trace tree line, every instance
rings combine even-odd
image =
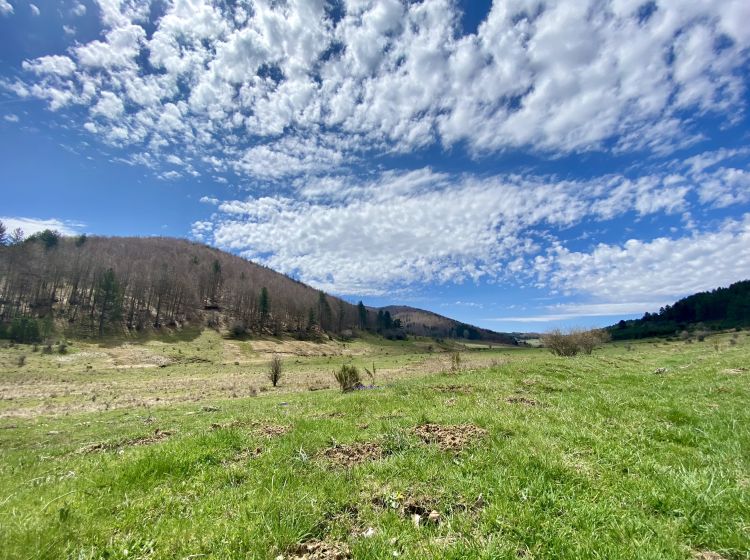
[[[750,279],[732,284],[728,287],[722,287],[709,291],[694,294],[679,300],[672,305],[663,306],[657,313],[646,312],[642,318],[633,320],[622,320],[608,329],[614,339],[629,339],[671,335],[694,328],[699,324],[705,328],[724,329],[750,326]]]

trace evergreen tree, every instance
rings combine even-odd
[[[112,268],[108,268],[102,275],[98,283],[95,304],[99,316],[98,323],[98,335],[102,336],[106,324],[116,322],[121,319],[121,289],[116,276]]]
[[[368,326],[367,323],[368,315],[367,310],[362,301],[360,300],[357,306],[359,327],[361,330],[365,330]]]
[[[262,330],[270,313],[270,303],[268,291],[266,287],[262,287],[259,297],[258,303],[258,307],[260,320],[260,326]]]

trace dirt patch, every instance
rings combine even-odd
[[[164,441],[175,433],[170,430],[166,430],[156,429],[153,434],[124,440],[117,442],[99,442],[88,444],[77,451],[84,454],[120,450],[126,447],[150,445]]]
[[[422,524],[440,523],[444,515],[457,512],[480,512],[487,504],[481,494],[474,500],[469,502],[457,501],[441,508],[436,498],[427,496],[404,496],[400,494],[391,494],[373,498],[372,502],[374,506],[384,509],[395,510],[402,517],[411,519],[417,525]]]
[[[284,555],[277,556],[275,560],[346,560],[352,558],[348,548],[344,543],[336,542],[329,542],[317,540],[311,540],[297,546]]]
[[[291,428],[287,426],[270,424],[258,426],[255,430],[256,433],[270,439],[271,438],[278,437],[283,435],[290,431]]]
[[[431,444],[436,444],[441,449],[445,451],[452,451],[457,452],[467,447],[476,439],[483,437],[487,434],[486,430],[472,424],[468,424],[448,426],[444,426],[437,424],[425,424],[414,428],[414,432],[424,443]]]
[[[469,394],[474,392],[475,388],[471,386],[463,385],[437,385],[433,387],[434,390],[442,393],[461,394]]]
[[[338,444],[323,451],[321,455],[334,465],[341,467],[349,468],[365,462],[380,460],[384,455],[384,450],[379,444],[372,442],[361,442],[347,445],[343,444]]]
[[[521,404],[527,406],[535,406],[539,405],[538,401],[527,397],[519,396],[512,396],[508,398],[507,397],[506,402],[510,404]]]
[[[741,367],[739,368],[728,368],[721,371],[722,374],[731,375],[740,375],[745,372],[748,371],[747,368]]]

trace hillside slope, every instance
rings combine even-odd
[[[405,331],[418,336],[427,336],[439,338],[454,338],[492,342],[516,345],[517,341],[512,335],[505,333],[500,333],[466,324],[433,312],[406,306],[387,306],[380,309],[389,312],[393,320],[400,320]]]
[[[248,333],[289,334],[302,339],[318,339],[324,332],[339,334],[358,329],[377,330],[378,311],[357,306],[322,292],[284,275],[235,255],[201,244],[175,238],[99,237],[64,237],[51,232],[45,232],[13,245],[0,247],[0,335],[23,340],[40,340],[61,329],[70,336],[100,337],[108,333],[134,332],[196,324],[226,329],[238,336]],[[430,333],[411,320],[401,333],[447,337],[464,333],[454,327],[437,329]],[[441,318],[442,324],[448,325],[452,320]],[[471,327],[471,332],[486,332]]]

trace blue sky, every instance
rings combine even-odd
[[[2,161],[0,220],[30,233],[44,227],[106,235],[166,235],[191,238],[240,254],[355,302],[416,305],[495,330],[538,331],[566,325],[602,325],[653,310],[684,295],[750,277],[750,67],[750,5],[745,0],[679,1],[367,1],[210,2],[201,0],[142,2],[33,2],[0,0],[0,150]]]

